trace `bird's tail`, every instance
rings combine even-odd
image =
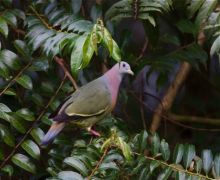
[[[58,134],[65,126],[66,123],[64,122],[54,122],[51,126],[50,128],[44,137],[41,142],[41,145],[46,145],[50,143]]]

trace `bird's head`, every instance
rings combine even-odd
[[[131,70],[130,65],[126,62],[122,61],[118,63],[117,62],[116,67],[119,72],[119,73],[123,75],[123,74],[127,74],[134,75],[133,71]]]

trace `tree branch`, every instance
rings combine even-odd
[[[55,60],[60,66],[63,70],[65,74],[71,82],[74,88],[77,89],[78,89],[77,83],[76,82],[73,78],[69,72],[67,68],[64,60],[63,59],[56,56],[54,59],[55,59]]]
[[[194,116],[180,115],[175,114],[171,113],[170,112],[167,116],[168,118],[178,122],[186,123],[187,122],[194,123],[205,124],[209,125],[220,126],[220,119],[208,118]]]

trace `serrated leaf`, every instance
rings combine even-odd
[[[32,163],[28,157],[22,154],[16,153],[18,154],[15,154],[12,158],[12,162],[16,165],[29,172],[34,174],[35,172],[36,174],[36,166]]]
[[[24,75],[20,76],[17,80],[16,78],[16,82],[22,86],[27,89],[32,89],[33,88],[33,84],[31,78],[27,75],[22,74]]]
[[[219,178],[220,176],[220,154],[217,154],[214,159],[214,164],[213,164],[216,177],[214,178]]]
[[[151,151],[154,157],[155,156],[159,153],[160,144],[160,140],[158,135],[157,134],[156,132],[151,138]]]
[[[9,67],[14,70],[18,70],[20,68],[20,64],[18,60],[19,58],[14,52],[4,49],[5,50],[0,51],[0,58],[3,63]]]
[[[7,127],[1,124],[0,125],[0,133],[1,137],[5,143],[9,146],[14,147],[15,145],[15,139],[14,137]]]
[[[202,153],[203,168],[203,169],[206,174],[207,176],[209,172],[212,167],[213,156],[211,150],[206,150],[208,149],[202,151]]]
[[[164,138],[161,142],[160,146],[160,150],[162,154],[163,159],[166,161],[168,161],[170,157],[170,151],[169,146],[167,142],[165,142]]]
[[[171,174],[172,173],[172,169],[169,167],[167,168],[166,168],[161,172],[157,178],[157,180],[167,180]]]
[[[186,144],[184,147],[183,162],[183,163],[186,169],[187,168],[190,166],[190,165],[192,161],[195,156],[195,147],[194,145]]]
[[[76,76],[77,75],[79,70],[82,63],[83,57],[83,47],[86,40],[87,36],[83,35],[82,36],[78,36],[80,37],[76,39],[75,45],[71,53],[71,60],[70,64],[71,66],[71,70],[74,76]]]
[[[69,157],[65,158],[63,162],[66,164],[67,164],[79,171],[82,175],[87,176],[88,174],[88,170],[84,164],[83,162],[78,159],[74,157]]]
[[[173,155],[173,161],[175,164],[179,164],[181,161],[183,156],[184,150],[184,146],[181,144],[177,144],[175,147]]]
[[[26,140],[21,144],[23,145],[21,145],[24,150],[30,155],[34,158],[37,159],[41,158],[40,157],[40,150],[38,146],[31,140]]]
[[[78,173],[71,171],[62,171],[58,173],[58,178],[62,180],[83,180],[83,177]]]
[[[22,118],[28,121],[32,121],[36,119],[35,118],[33,112],[32,113],[29,109],[25,108],[23,108],[17,111],[16,112],[17,115]]]
[[[31,132],[32,133],[30,133],[34,140],[39,144],[41,143],[41,141],[43,138],[45,134],[42,129],[38,128],[34,128]]]
[[[8,26],[6,22],[3,18],[4,17],[0,17],[0,33],[2,33],[7,39],[8,33]]]

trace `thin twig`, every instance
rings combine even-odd
[[[138,57],[136,58],[135,62],[139,60],[143,57],[146,50],[148,46],[148,39],[145,39],[145,42]]]
[[[54,94],[50,99],[47,104],[36,119],[33,122],[31,126],[28,131],[27,131],[23,137],[19,142],[14,148],[11,153],[7,156],[1,164],[0,167],[0,169],[4,167],[11,158],[15,153],[27,137],[35,126],[38,121],[40,120],[47,110],[47,109],[53,101],[57,95],[64,84],[64,83],[66,79],[66,75],[65,75],[59,86]]]
[[[107,147],[104,152],[103,153],[103,154],[95,167],[92,171],[90,175],[88,176],[88,180],[91,180],[92,177],[95,173],[101,164],[103,162],[104,158],[108,152],[109,149]]]
[[[65,74],[71,82],[74,88],[77,89],[78,89],[77,83],[76,82],[73,78],[69,72],[67,68],[64,60],[63,59],[56,56],[55,58],[54,58],[56,62],[60,65],[63,70]]]
[[[196,176],[202,179],[215,180],[212,178],[208,177],[201,174],[196,173],[188,171],[188,170],[180,168],[179,167],[172,164],[169,164],[165,162],[158,160],[152,157],[146,156],[144,156],[145,158],[151,161],[155,161],[161,165],[172,168],[173,169],[177,171],[181,172],[194,176]],[[134,152],[133,153],[140,156],[141,154],[142,156],[142,154]]]
[[[30,61],[29,62],[25,67],[21,69],[17,75],[15,77],[11,79],[4,89],[0,92],[0,96],[6,92],[4,91],[8,91],[6,90],[13,85],[16,81],[19,76],[20,78],[20,74],[21,76],[23,72],[32,64],[32,60]]]

